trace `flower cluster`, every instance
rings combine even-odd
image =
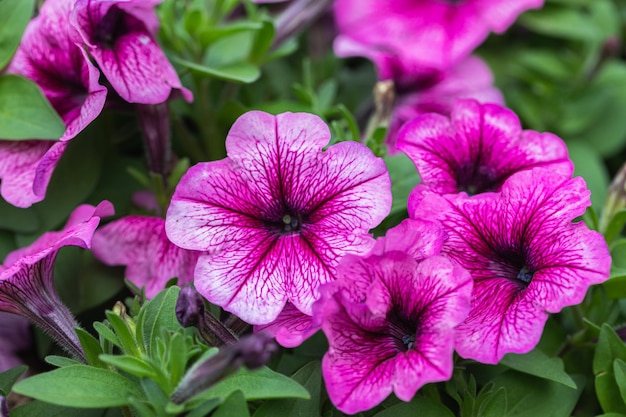
[[[129,0],[47,0],[42,6],[38,16],[29,23],[17,52],[9,67],[8,72],[24,76],[36,82],[66,125],[66,131],[58,142],[35,140],[14,142],[0,139],[0,176],[2,183],[0,191],[4,199],[17,207],[28,207],[44,198],[53,172],[70,141],[100,114],[107,100],[107,88],[100,83],[100,73],[104,75],[112,87],[112,92],[128,103],[157,104],[166,101],[173,92],[191,101],[191,93],[182,86],[176,72],[154,40],[159,24],[153,8],[161,1]],[[96,61],[98,68],[91,62],[90,57]]]
[[[30,345],[26,319],[43,329],[84,368],[94,367],[115,381],[139,371],[145,398],[125,390],[119,404],[150,411],[152,398],[183,415],[193,407],[219,406],[196,395],[244,366],[259,369],[279,347],[296,347],[320,330],[329,344],[320,366],[329,398],[338,410],[352,415],[375,407],[391,395],[409,402],[424,385],[451,379],[456,357],[496,365],[508,353],[528,353],[537,346],[549,315],[581,303],[592,285],[603,283],[610,275],[611,257],[604,237],[580,220],[591,202],[587,184],[575,174],[565,142],[554,134],[524,129],[517,115],[506,107],[487,64],[471,53],[492,32],[503,33],[523,10],[540,7],[544,0],[334,0],[332,13],[338,34],[333,43],[337,56],[364,56],[374,63],[388,112],[376,110],[365,129],[387,127],[387,154],[402,152],[412,161],[421,181],[409,194],[404,219],[388,215],[396,202],[387,160],[366,146],[370,140],[345,140],[342,129],[358,130],[355,122],[342,109],[319,113],[329,118],[340,112],[349,126],[328,123],[322,117],[306,112],[270,114],[259,110],[239,111],[229,121],[223,157],[184,159],[174,175],[167,100],[178,97],[193,99],[155,40],[159,23],[154,9],[162,0],[46,0],[28,27],[8,71],[34,80],[67,126],[60,141],[0,141],[1,195],[11,204],[25,208],[43,199],[55,168],[70,141],[100,114],[107,102],[133,103],[143,132],[148,175],[143,179],[154,188],[135,194],[142,213],[125,214],[98,228],[102,218],[114,215],[111,202],[76,207],[61,231],[44,233],[30,245],[10,252],[0,267],[0,321],[24,334],[19,341]],[[58,251],[68,245],[91,249],[95,258],[108,266],[125,266],[124,276],[141,292],[134,317],[120,307],[97,327],[99,342],[83,332],[54,289],[53,270]],[[255,48],[266,42],[260,34],[274,30],[257,22],[202,32],[206,44],[223,33],[253,31]],[[15,353],[25,346],[0,338],[0,371],[20,362]],[[315,0],[271,6],[297,15]],[[228,78],[228,68],[240,76],[249,67],[226,66],[212,72]],[[213,95],[222,104],[234,93],[231,85]],[[179,294],[174,313],[160,311],[174,302],[170,294]],[[200,337],[176,325],[175,316],[183,327],[198,327]],[[224,21],[243,12],[232,5]],[[183,288],[160,293],[174,280]],[[216,16],[230,6],[218,2],[213,11]],[[206,17],[198,12],[186,25]],[[278,3],[283,0],[252,0],[256,3]],[[257,9],[247,1],[246,12]],[[283,53],[275,43],[272,54]]]

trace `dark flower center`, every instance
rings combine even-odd
[[[147,30],[142,22],[130,14],[126,13],[117,6],[112,6],[107,12],[101,20],[97,22],[94,31],[94,43],[95,43],[106,49],[113,49],[117,40],[123,36],[136,31],[141,32],[147,32]]]
[[[404,315],[404,314],[396,310],[392,310],[386,317],[388,324],[388,333],[393,339],[398,350],[402,352],[405,352],[409,350],[414,349],[417,332],[417,320],[412,320]]]
[[[303,225],[308,221],[308,216],[302,214],[291,210],[285,210],[283,215],[278,219],[266,220],[265,223],[270,230],[279,235],[287,235],[300,232]]]
[[[518,285],[520,289],[526,289],[531,282],[535,271],[528,259],[528,257],[523,251],[511,250],[498,251],[491,267],[490,270],[498,276],[506,279]]]
[[[469,163],[458,168],[456,173],[458,192],[465,192],[470,196],[486,192],[497,191],[501,185],[500,180],[493,169],[483,165]]]

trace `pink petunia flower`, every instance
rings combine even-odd
[[[410,255],[419,262],[428,257],[439,254],[445,236],[440,229],[427,222],[406,219],[398,225],[387,231],[385,237],[377,239],[375,246],[367,255],[383,256],[386,252],[399,251]],[[300,311],[289,302],[280,314],[272,323],[264,325],[254,326],[254,332],[262,331],[275,337],[278,343],[289,348],[297,346],[321,329],[321,322],[318,317],[313,317]]]
[[[27,207],[44,199],[49,181],[56,166],[68,144],[69,140],[73,138],[98,116],[105,104],[107,89],[98,83],[99,72],[90,62],[84,51],[72,39],[69,16],[73,0],[47,0],[42,7],[38,16],[31,21],[27,27],[15,56],[9,67],[8,72],[25,76],[36,82],[66,125],[66,131],[58,142],[38,140],[24,141],[0,141],[0,177],[2,181],[0,191],[4,199],[17,207]]]
[[[120,97],[131,103],[156,104],[166,101],[172,92],[179,93],[188,101],[192,100],[192,93],[183,87],[176,72],[154,39],[158,28],[158,20],[153,8],[162,0],[76,0],[71,16],[71,23],[80,35],[77,40],[85,44],[89,53],[95,60],[104,74]]]
[[[582,301],[589,286],[603,282],[609,277],[611,258],[603,235],[589,230],[583,222],[572,223],[590,205],[589,192],[582,177],[571,179],[548,168],[536,168],[514,174],[503,184],[499,193],[487,193],[470,198],[463,194],[448,194],[441,196],[427,192],[409,215],[415,218],[439,219],[449,235],[441,252],[472,273],[474,281],[471,312],[465,322],[457,328],[456,348],[460,356],[495,365],[506,353],[525,353],[533,349],[538,342],[549,313],[556,313],[565,307],[578,304]]]
[[[197,164],[184,175],[176,189],[166,217],[166,232],[171,241],[182,248],[209,252],[200,256],[195,272],[194,284],[199,292],[209,300],[252,324],[265,324],[273,322],[288,301],[306,315],[311,315],[311,305],[317,297],[318,286],[335,279],[335,266],[344,253],[366,253],[375,243],[369,233],[389,212],[391,203],[390,180],[384,163],[362,144],[351,142],[337,143],[322,151],[330,139],[329,128],[318,116],[302,113],[286,113],[275,116],[254,110],[243,115],[233,125],[226,140],[228,158],[219,161]]]
[[[530,130],[522,130],[517,116],[510,110],[495,104],[480,104],[473,100],[458,100],[455,104],[450,117],[434,114],[422,115],[407,123],[399,132],[397,146],[399,150],[404,151],[415,164],[422,181],[414,190],[409,201],[409,213],[413,210],[421,195],[426,191],[442,194],[465,192],[471,195],[492,191],[498,191],[507,178],[519,171],[539,167],[549,167],[553,171],[568,177],[573,173],[573,164],[569,159],[566,145],[561,139],[550,133],[540,133]]]
[[[542,7],[544,0],[335,0],[334,5],[335,20],[340,34],[335,41],[334,48],[337,56],[352,56],[356,50],[362,51],[356,55],[366,56],[373,60],[381,74],[388,74],[394,69],[390,67],[396,59],[407,66],[443,70],[450,68],[471,54],[474,49],[486,39],[490,32],[503,33],[515,20],[520,13],[528,9]]]
[[[493,84],[493,76],[488,66],[479,58],[475,56],[470,56],[449,70],[444,72],[435,71],[402,72],[394,82],[396,98],[390,121],[388,133],[385,141],[389,153],[397,152],[396,145],[398,132],[405,123],[423,114],[436,113],[446,116],[451,115],[456,99],[473,99],[481,103],[493,103],[503,105],[504,101],[502,94]]]
[[[314,306],[314,315],[321,323],[329,342],[329,349],[323,359],[322,370],[330,399],[340,411],[351,414],[372,408],[393,392],[403,401],[410,401],[418,389],[427,383],[443,381],[451,378],[453,366],[454,328],[465,319],[469,311],[472,280],[468,272],[442,256],[434,255],[441,247],[443,235],[437,225],[423,221],[405,220],[401,228],[380,240],[382,244],[366,257],[348,255],[338,264],[338,280],[321,288],[322,296]],[[420,231],[431,230],[421,237]]]
[[[27,318],[48,333],[64,348],[76,358],[84,359],[82,349],[74,330],[78,326],[68,309],[62,303],[54,289],[53,280],[53,268],[57,253],[61,247],[70,245],[90,249],[92,236],[102,216],[113,215],[113,208],[110,202],[104,201],[96,207],[83,205],[74,210],[62,231],[46,233],[29,246],[9,253],[0,269],[0,311],[17,314]]]
[[[165,232],[165,220],[159,217],[132,215],[114,221],[98,229],[93,238],[93,246],[92,250],[96,258],[108,265],[126,265],[125,277],[139,288],[144,287],[146,297],[151,298],[164,288],[167,282],[172,278],[178,278],[177,285],[182,286],[189,283],[193,280],[193,272],[200,252],[183,249],[178,247],[169,241]]]

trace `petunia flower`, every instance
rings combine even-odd
[[[450,68],[470,55],[472,51],[486,39],[490,32],[503,33],[516,19],[519,14],[528,9],[542,7],[544,0],[362,0],[335,0],[334,5],[334,13],[339,35],[335,40],[334,49],[337,56],[351,56],[356,49],[363,51],[359,55],[366,56],[374,60],[380,72],[385,73],[388,69],[390,57],[394,57],[408,66],[442,70]]]
[[[442,253],[469,271],[474,281],[471,312],[463,324],[457,327],[456,349],[460,356],[495,365],[506,353],[525,353],[533,349],[538,342],[549,313],[559,313],[564,307],[579,304],[583,299],[589,286],[608,280],[611,258],[602,234],[589,230],[582,221],[574,222],[590,204],[590,193],[581,177],[571,178],[555,172],[550,168],[537,168],[514,174],[503,184],[499,193],[485,193],[479,197],[469,198],[463,194],[449,194],[442,196],[426,193],[409,214],[415,218],[426,218],[441,221],[449,237],[444,243]]]
[[[493,103],[503,105],[504,101],[501,93],[493,84],[493,76],[488,66],[479,58],[475,56],[470,56],[447,71],[416,71],[404,70],[394,75],[395,92],[396,98],[385,143],[390,153],[396,152],[396,144],[398,132],[405,123],[423,114],[436,113],[446,116],[450,116],[456,99],[473,99],[481,103]]]
[[[83,43],[117,93],[129,103],[156,104],[166,101],[172,92],[179,93],[188,101],[192,100],[192,93],[183,87],[176,72],[154,39],[158,28],[158,19],[153,8],[162,0],[76,0],[71,16],[71,23],[80,35],[77,40]]]
[[[83,205],[74,210],[63,230],[56,232],[47,232],[29,246],[9,253],[0,269],[0,311],[16,314],[25,317],[48,333],[64,348],[77,359],[84,359],[82,349],[74,330],[78,325],[67,308],[63,305],[54,288],[53,281],[53,268],[57,253],[61,247],[70,245],[90,249],[92,237],[101,217],[113,214],[113,208],[110,202],[104,201],[96,207]]]
[[[413,257],[418,262],[428,257],[436,255],[440,252],[445,237],[441,229],[428,222],[406,219],[398,225],[387,231],[385,237],[377,239],[374,248],[366,256],[384,256],[386,252],[397,251],[405,253]],[[289,348],[298,346],[321,328],[321,322],[318,317],[313,317],[300,311],[292,303],[287,303],[283,310],[275,320],[269,324],[254,326],[255,333],[262,331],[274,336],[279,344]]]
[[[569,177],[573,171],[573,165],[569,159],[566,145],[561,139],[550,133],[541,133],[530,130],[522,130],[517,116],[510,110],[495,104],[481,104],[473,100],[458,100],[453,107],[450,117],[434,114],[427,114],[420,116],[404,125],[398,134],[397,148],[406,153],[416,166],[422,180],[421,184],[416,187],[409,202],[409,211],[413,210],[413,204],[419,201],[419,196],[426,191],[442,194],[465,192],[471,195],[492,191],[498,191],[507,178],[519,171],[539,167],[549,167],[553,171]]]
[[[107,89],[98,83],[100,73],[91,63],[83,50],[74,42],[69,21],[72,0],[47,0],[41,8],[39,15],[28,24],[19,47],[7,71],[24,76],[36,82],[66,125],[65,133],[58,142],[39,140],[15,141],[0,140],[0,177],[2,181],[0,191],[4,199],[17,207],[27,207],[44,199],[49,181],[55,168],[70,140],[74,137],[98,116],[105,104]]]
[[[92,250],[96,258],[108,265],[126,265],[125,277],[139,288],[145,288],[145,294],[147,298],[152,298],[160,291],[165,288],[166,283],[172,278],[179,278],[177,283],[180,287],[193,281],[193,272],[200,252],[183,249],[170,242],[165,232],[165,220],[159,217],[132,215],[116,220],[98,229],[94,235]]]
[[[288,301],[301,312],[310,315],[312,304],[317,297],[318,286],[335,279],[335,266],[342,256],[349,253],[366,253],[375,243],[369,232],[389,213],[391,201],[390,181],[384,162],[359,142],[344,142],[333,145],[322,151],[330,139],[329,128],[318,116],[302,113],[286,113],[276,116],[253,110],[241,116],[233,125],[226,139],[227,159],[197,164],[184,175],[174,193],[166,218],[166,233],[173,243],[186,249],[209,252],[199,257],[194,280],[195,288],[211,302],[220,306],[252,324],[268,324],[276,318]]]
[[[314,317],[321,321],[323,330],[328,339],[329,349],[323,359],[322,369],[329,397],[338,409],[350,415],[377,405],[393,392],[403,401],[410,401],[418,389],[428,383],[447,380],[452,376],[455,326],[462,322],[469,312],[472,280],[468,272],[444,257],[431,254],[441,247],[443,236],[437,226],[431,223],[408,220],[404,222],[405,229],[418,225],[417,231],[403,236],[398,234],[381,239],[385,242],[365,258],[348,254],[339,264],[337,281],[323,286],[321,299],[314,305]],[[421,238],[419,231],[427,228],[433,229]],[[399,236],[403,242],[393,242]],[[430,255],[422,259],[420,254]],[[411,243],[417,237],[419,241]]]

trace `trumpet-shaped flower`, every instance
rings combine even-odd
[[[160,291],[165,288],[166,283],[172,278],[179,278],[177,283],[180,287],[193,281],[193,272],[200,252],[186,250],[179,247],[170,242],[165,232],[165,220],[157,217],[133,215],[116,220],[98,229],[93,238],[93,246],[92,250],[96,258],[108,265],[126,265],[125,277],[139,288],[145,288],[145,294],[147,298],[152,298]]]
[[[353,142],[341,142],[321,151],[330,139],[329,128],[318,116],[302,113],[286,113],[275,116],[254,110],[241,116],[232,127],[226,140],[227,158],[220,161],[196,164],[184,175],[174,193],[166,218],[166,232],[171,241],[182,248],[209,252],[200,256],[195,272],[194,284],[198,291],[209,300],[253,324],[265,324],[273,322],[288,301],[305,314],[311,315],[311,305],[317,297],[318,286],[335,279],[335,266],[342,256],[349,253],[366,253],[375,243],[369,232],[389,213],[391,201],[390,181],[384,162],[363,145]]]
[[[393,61],[397,60],[411,67],[420,67],[438,70],[446,70],[470,55],[473,50],[486,39],[490,32],[503,33],[515,20],[520,13],[528,9],[542,7],[544,0],[363,0],[335,0],[334,5],[335,18],[340,35],[336,38],[334,48],[339,57],[353,55],[355,50],[360,49],[362,55],[374,60],[381,74],[392,70]]]
[[[105,104],[107,89],[98,83],[100,73],[91,63],[82,48],[74,43],[69,22],[72,0],[47,0],[42,7],[38,16],[29,23],[23,36],[22,41],[7,71],[24,76],[36,82],[66,125],[66,131],[58,142],[33,140],[29,141],[0,141],[0,172],[2,196],[10,203],[19,207],[27,207],[43,199],[52,174],[70,140],[74,137],[98,116]]]
[[[496,363],[507,353],[525,353],[534,348],[538,342],[549,313],[557,313],[564,307],[581,303],[589,286],[608,279],[611,260],[606,243],[602,235],[587,228],[583,222],[572,223],[590,205],[589,192],[582,178],[561,175],[548,168],[536,168],[514,174],[503,184],[499,193],[487,193],[470,198],[462,194],[449,194],[442,196],[427,192],[411,214],[415,218],[427,217],[441,221],[448,235],[441,252],[471,272],[474,282],[471,311],[466,321],[457,328],[456,349],[461,356],[486,363]]]
[[[322,368],[327,389],[331,400],[342,411],[350,414],[369,409],[378,404],[393,391],[402,401],[409,401],[420,387],[427,383],[448,380],[452,374],[455,327],[464,320],[469,311],[472,280],[468,272],[444,257],[436,255],[421,259],[422,255],[430,255],[441,247],[443,236],[435,224],[408,220],[398,232],[409,229],[409,234],[386,237],[368,257],[348,255],[339,264],[337,281],[322,287],[322,296],[314,306],[314,317],[321,322],[329,343],[329,349],[323,359]],[[422,237],[419,232],[426,227],[434,229]],[[418,224],[418,229],[410,231],[414,224]]]
[[[396,101],[392,113],[387,137],[385,142],[390,153],[395,152],[398,132],[405,123],[423,114],[432,113],[438,113],[445,116],[450,116],[456,99],[473,99],[482,103],[504,104],[504,100],[500,91],[493,84],[493,76],[488,66],[479,58],[475,56],[470,56],[447,71],[410,71],[406,70],[394,75]]]
[[[123,99],[131,103],[156,104],[166,101],[174,90],[190,102],[192,98],[191,92],[183,87],[176,72],[154,39],[158,26],[158,20],[153,8],[162,0],[76,0],[71,17],[72,24],[80,35],[76,40],[85,44],[87,49],[115,90]]]
[[[47,332],[63,347],[76,358],[83,358],[82,348],[74,331],[74,327],[78,327],[71,314],[58,298],[53,285],[53,268],[57,253],[61,247],[71,245],[89,249],[93,234],[99,223],[101,217],[113,214],[113,208],[110,202],[104,201],[96,207],[87,205],[79,206],[72,214],[63,230],[44,234],[30,246],[9,253],[0,269],[0,311],[17,314],[27,318]]]
[[[450,117],[434,114],[425,114],[407,123],[399,132],[397,145],[398,149],[405,152],[413,161],[422,179],[422,183],[413,191],[410,201],[409,212],[425,191],[443,194],[465,192],[471,195],[491,191],[498,191],[507,178],[519,171],[539,167],[549,167],[555,172],[568,176],[573,172],[573,166],[568,157],[567,147],[561,139],[550,133],[540,133],[530,130],[522,130],[518,118],[512,111],[495,104],[481,104],[473,100],[458,100],[455,104]]]

